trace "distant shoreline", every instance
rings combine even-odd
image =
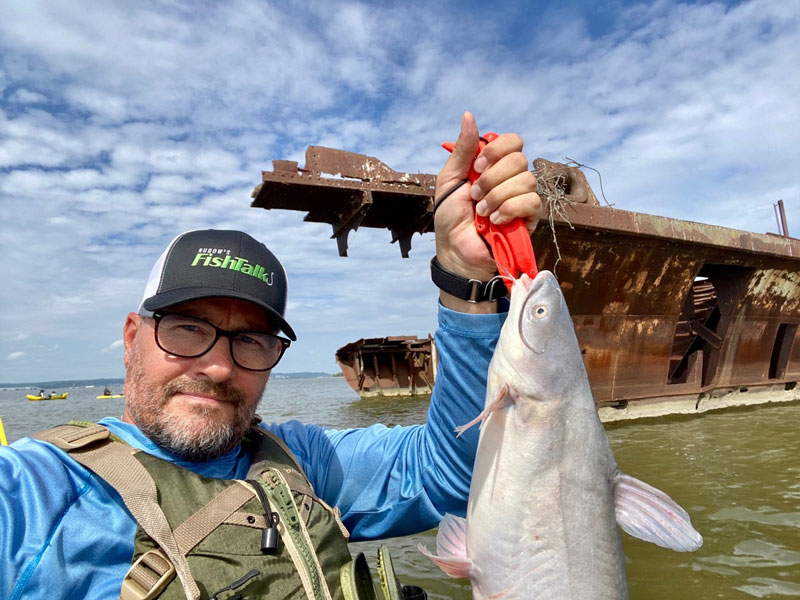
[[[63,380],[20,383],[0,383],[0,388],[5,390],[14,389],[49,389],[53,390],[58,388],[75,387],[98,387],[107,386],[118,387],[124,384],[124,378],[110,378],[106,379]],[[297,379],[327,377],[333,377],[338,375],[336,374],[321,372],[300,372],[278,373],[272,373],[272,377],[279,379]]]

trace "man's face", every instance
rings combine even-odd
[[[252,419],[269,376],[269,371],[261,372],[249,371],[238,366],[232,360],[228,338],[221,337],[207,353],[197,358],[181,358],[166,353],[156,345],[154,333],[155,320],[130,313],[124,327],[126,378],[125,386],[126,404],[123,420],[135,424],[151,439],[163,448],[181,457],[195,461],[207,460],[224,454],[240,442]],[[227,331],[274,331],[265,310],[249,302],[228,298],[209,298],[182,303],[169,307],[169,311],[204,319]]]

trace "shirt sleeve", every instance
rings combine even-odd
[[[29,438],[22,438],[10,446],[0,448],[0,583],[0,598],[15,600],[23,598],[61,598],[116,597],[119,593],[119,582],[130,564],[136,523],[125,510],[120,498],[62,451],[49,444]]]
[[[379,424],[363,428],[332,430],[293,422],[267,427],[284,439],[300,460],[317,494],[326,502],[339,508],[352,540],[376,539],[420,532],[436,526],[446,512],[464,516],[478,437],[478,427],[472,428],[457,438],[454,428],[473,419],[483,409],[488,368],[506,313],[484,314],[466,314],[453,311],[439,305],[439,325],[435,337],[439,360],[436,380],[425,425],[387,427]]]

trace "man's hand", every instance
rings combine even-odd
[[[507,223],[517,217],[524,218],[531,233],[538,222],[541,201],[536,191],[536,178],[528,169],[528,160],[522,152],[523,142],[517,134],[503,134],[487,145],[475,160],[474,169],[481,174],[473,186],[467,182],[447,197],[437,209],[435,217],[436,251],[439,262],[446,269],[463,277],[487,281],[495,275],[496,267],[487,246],[477,232],[474,223],[474,210],[489,217],[491,221],[498,224]],[[437,177],[435,203],[468,175],[479,142],[479,134],[473,115],[466,111],[462,117],[461,130],[453,152]],[[495,312],[496,302],[469,303],[442,292],[439,297],[443,305],[462,312]]]

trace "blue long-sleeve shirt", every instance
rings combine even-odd
[[[316,493],[326,502],[339,508],[353,540],[373,539],[422,532],[437,525],[445,512],[464,515],[478,436],[476,427],[456,439],[453,428],[472,419],[483,407],[488,365],[506,314],[468,315],[440,307],[436,342],[439,355],[439,368],[426,425],[387,427],[379,424],[364,428],[332,430],[295,421],[264,426],[282,438],[300,461]],[[0,449],[0,598],[15,600],[22,598],[118,598],[122,579],[132,561],[136,523],[119,496],[109,485],[53,445],[27,437]],[[252,459],[237,447],[216,460],[200,463],[182,461],[160,449],[133,425],[111,417],[99,422],[130,445],[208,477],[244,479]]]

